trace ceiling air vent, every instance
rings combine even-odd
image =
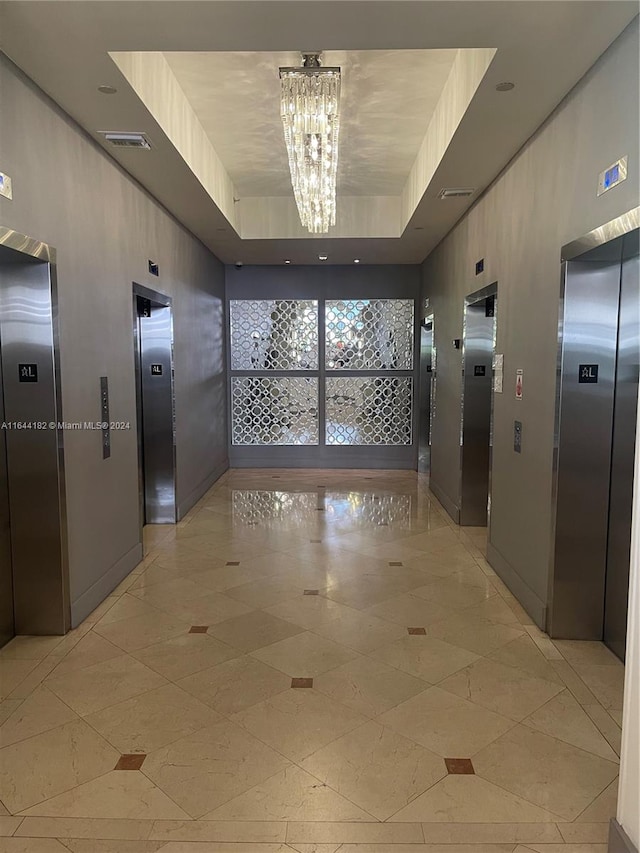
[[[135,148],[149,150],[151,149],[151,145],[145,133],[131,132],[121,132],[99,131],[112,146],[123,148]]]
[[[474,194],[475,190],[474,188],[446,188],[441,190],[438,196],[440,199],[468,197]]]

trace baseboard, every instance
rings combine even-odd
[[[143,549],[142,544],[138,543],[120,559],[86,591],[75,601],[71,605],[71,627],[75,628],[90,614],[143,559]]]
[[[609,826],[608,853],[638,853],[638,849],[615,818],[611,818]]]
[[[446,494],[437,484],[430,480],[429,487],[431,492],[433,493],[440,503],[456,524],[460,524],[460,509]]]
[[[545,602],[540,599],[522,579],[510,564],[493,545],[489,542],[487,546],[487,560],[511,592],[540,629],[545,630],[547,607]]]
[[[218,466],[202,481],[198,485],[186,498],[178,503],[177,508],[177,520],[180,521],[187,513],[202,497],[211,487],[229,468],[229,460],[227,458]]]

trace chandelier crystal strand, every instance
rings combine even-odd
[[[309,67],[280,69],[281,83],[281,113],[294,195],[302,224],[312,233],[326,233],[336,220],[336,188],[339,130],[340,68],[323,68],[313,65]]]

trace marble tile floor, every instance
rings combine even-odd
[[[0,651],[0,853],[140,853],[161,850],[167,853],[305,853],[425,851],[440,853],[605,853],[608,821],[615,813],[624,667],[601,643],[552,641],[537,628],[484,559],[486,529],[456,527],[428,491],[427,479],[412,472],[238,470],[227,473],[179,524],[145,529],[145,559],[83,623],[64,637],[17,637]]]

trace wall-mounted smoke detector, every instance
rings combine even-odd
[[[112,146],[123,148],[135,148],[149,150],[152,148],[149,140],[145,133],[133,132],[123,132],[99,131]]]
[[[441,199],[454,198],[459,198],[468,197],[474,194],[475,190],[474,188],[445,188],[440,191],[437,197]]]

